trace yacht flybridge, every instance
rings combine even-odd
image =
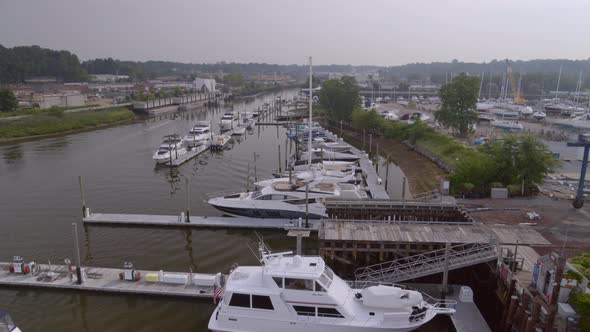
[[[195,147],[204,145],[208,146],[211,144],[212,134],[211,129],[211,125],[210,121],[197,121],[194,126],[184,138],[184,141],[190,146]]]
[[[212,198],[208,200],[209,204],[229,215],[259,218],[277,218],[290,219],[305,218],[307,206],[310,219],[319,219],[327,215],[321,198],[339,197],[346,199],[362,199],[368,197],[366,192],[357,185],[347,183],[321,182],[312,182],[306,183],[302,181],[291,182],[283,178],[270,180],[261,190],[251,192],[231,193],[217,193],[209,194]],[[306,185],[309,189],[306,194]]]
[[[238,125],[238,113],[236,112],[225,112],[221,119],[219,126],[221,131],[227,131],[231,130]]]
[[[412,331],[427,323],[438,314],[453,314],[454,301],[440,301],[432,304],[425,300],[426,294],[393,286],[378,285],[360,289],[352,288],[332,271],[319,256],[293,256],[291,252],[271,254],[261,249],[261,266],[236,267],[230,274],[225,285],[222,299],[211,316],[208,326],[209,330],[217,332],[273,332],[277,331],[340,332]]]

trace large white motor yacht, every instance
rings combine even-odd
[[[162,143],[154,154],[152,158],[159,164],[164,164],[168,162],[172,159],[175,159],[187,153],[186,144],[184,140],[177,136],[175,137],[167,137]]]
[[[335,183],[313,182],[307,183],[308,189],[308,197],[306,205],[306,183],[302,181],[291,182],[286,179],[273,179],[272,184],[257,191],[236,193],[226,193],[222,196],[218,193],[209,194],[212,198],[208,200],[209,204],[229,215],[259,218],[275,218],[290,219],[305,218],[307,205],[310,219],[318,219],[328,216],[321,198],[329,198],[360,199],[367,198],[367,193],[357,185],[345,183]]]
[[[184,138],[185,143],[192,147],[196,147],[200,146],[205,145],[207,146],[211,144],[212,134],[211,129],[211,125],[210,121],[197,121],[195,125]]]
[[[217,332],[273,332],[277,331],[308,332],[393,332],[412,331],[429,322],[438,314],[454,314],[456,301],[437,301],[420,292],[399,287],[381,285],[358,289],[352,288],[332,271],[319,256],[293,256],[290,252],[273,254],[262,251],[261,266],[251,266],[237,267],[231,272],[223,289],[223,299],[219,302],[210,319],[208,326],[209,330]]]
[[[221,119],[219,126],[221,131],[227,131],[231,130],[238,125],[238,113],[236,112],[225,112]]]

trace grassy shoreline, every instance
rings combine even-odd
[[[8,122],[0,122],[0,142],[7,142],[33,138],[45,137],[58,134],[69,133],[108,126],[121,123],[128,122],[134,118],[134,113],[124,108],[101,111],[93,111],[74,113],[40,114]]]
[[[417,193],[429,191],[439,187],[441,181],[448,173],[433,162],[417,152],[407,147],[397,140],[383,137],[373,137],[373,144],[379,144],[379,151],[382,158],[391,157],[393,162],[400,168],[408,180],[409,188],[411,193]],[[351,140],[355,141],[356,145],[362,145],[362,134],[349,127],[345,127],[342,131],[343,137],[346,141],[350,142]],[[340,129],[329,125],[326,121],[322,124],[334,133],[340,133]]]

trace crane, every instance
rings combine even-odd
[[[512,68],[508,59],[506,59],[507,69],[507,80],[509,80],[511,85],[512,92],[514,96],[514,102],[519,105],[523,105],[525,104],[525,100],[521,96],[520,86],[517,87],[517,85],[512,74]]]

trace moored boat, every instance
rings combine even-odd
[[[212,331],[255,332],[287,331],[300,332],[402,332],[415,330],[432,320],[437,314],[454,314],[456,302],[445,300],[436,300],[420,292],[397,286],[382,285],[354,288],[332,271],[320,256],[304,256],[294,255],[290,252],[271,254],[261,245],[261,266],[240,266],[231,271],[226,283],[219,293],[223,297],[212,314],[207,328]]]

